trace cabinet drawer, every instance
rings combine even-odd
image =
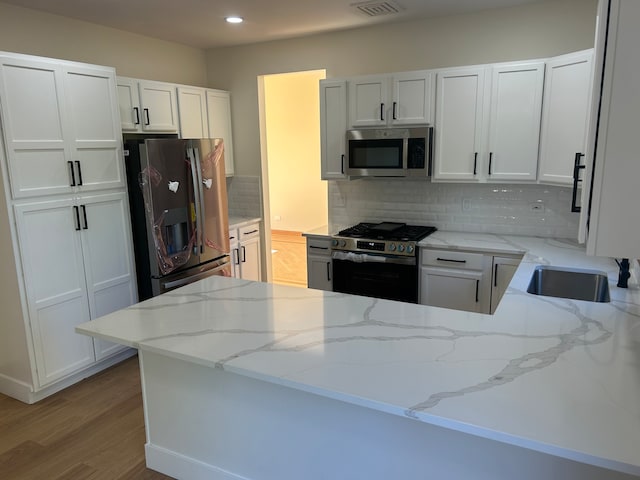
[[[238,229],[239,235],[239,240],[242,241],[246,239],[256,237],[260,235],[259,223],[255,223],[240,228]]]
[[[484,255],[480,253],[474,253],[445,250],[430,250],[424,249],[421,251],[422,265],[427,265],[458,269],[481,270],[484,268]]]
[[[329,256],[331,253],[331,238],[307,237],[307,255],[324,255]]]

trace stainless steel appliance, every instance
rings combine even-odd
[[[125,137],[125,151],[139,295],[140,301],[212,275],[231,275],[227,204],[226,180],[224,166],[224,146],[221,139],[205,139],[189,140],[173,138],[145,138]]]
[[[415,303],[418,303],[418,242],[438,229],[434,227],[407,225],[403,223],[384,222],[382,223],[362,223],[339,232],[332,240],[333,291]]]
[[[397,177],[412,176],[426,177],[430,175],[430,170],[432,151],[433,127],[419,127],[415,128],[392,128],[351,130],[347,131],[347,148],[348,156],[346,174],[352,176],[393,176]]]

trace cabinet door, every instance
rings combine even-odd
[[[156,132],[163,132],[178,133],[178,114],[176,96],[176,89],[175,85],[159,82],[139,81],[139,94],[141,105],[141,113],[142,127],[143,131]]]
[[[640,177],[640,162],[638,158],[638,138],[640,130],[640,97],[637,91],[637,79],[640,72],[640,56],[638,50],[640,31],[637,26],[637,20],[640,16],[640,2],[629,0],[612,0],[607,34],[601,97],[594,98],[594,108],[600,100],[600,114],[594,134],[590,136],[590,142],[597,137],[593,176],[593,185],[587,252],[591,255],[621,258],[640,258],[640,212],[637,201],[637,184]],[[605,41],[604,34],[597,39],[599,60],[601,52],[600,47]],[[583,207],[583,214],[587,214],[587,209]]]
[[[117,77],[117,87],[119,114],[122,131],[129,132],[141,132],[141,119],[140,104],[138,88],[138,81],[134,79],[123,77]]]
[[[493,314],[498,305],[519,265],[520,259],[505,257],[494,257],[493,260],[492,283],[491,300],[491,313]]]
[[[205,91],[204,89],[192,87],[178,87],[177,91],[180,131],[180,138],[193,139],[208,138],[207,103]]]
[[[71,157],[79,190],[84,191],[124,187],[125,183],[122,155],[122,134],[117,106],[118,102],[114,70],[105,68],[76,67],[65,69],[64,75],[66,104],[70,126],[69,139]]]
[[[489,120],[489,158],[486,170],[488,180],[496,180],[535,181],[537,174],[540,123],[544,77],[544,62],[493,67],[491,81],[491,100]]]
[[[206,95],[206,99],[208,123],[208,138],[222,138],[224,145],[225,170],[226,176],[234,175],[234,155],[231,116],[230,96],[229,92],[217,90],[207,90]]]
[[[25,286],[39,384],[43,386],[72,373],[94,362],[94,351],[92,338],[77,334],[73,328],[90,319],[85,280],[81,244],[80,223],[81,217],[72,197],[57,200],[15,205],[15,210],[21,260],[24,273]]]
[[[240,276],[243,279],[248,280],[261,281],[261,266],[260,243],[260,237],[255,237],[248,239],[243,239],[239,246]]]
[[[438,73],[436,92],[435,153],[433,173],[433,180],[466,181],[478,181],[483,160],[480,156],[483,150],[482,139],[485,69],[471,69],[460,69]]]
[[[420,304],[481,313],[488,311],[488,302],[484,295],[486,281],[481,272],[425,267],[421,267]]]
[[[593,51],[589,50],[578,54],[565,55],[549,60],[546,65],[539,163],[539,181],[544,183],[565,184],[570,185],[573,181],[574,158],[577,153],[585,153],[586,134],[589,117],[589,108],[592,78],[592,63]]]
[[[0,105],[2,113],[2,124],[6,146],[11,191],[14,198],[69,193],[74,190],[69,161],[69,145],[65,141],[68,130],[68,124],[64,107],[64,97],[63,74],[61,68],[52,63],[24,60],[0,56]]]
[[[332,261],[331,256],[326,256],[320,255],[316,256],[312,255],[307,255],[307,284],[308,288],[329,291],[333,291],[332,282]]]
[[[81,214],[81,237],[90,313],[92,320],[133,304],[136,300],[136,284],[133,264],[132,245],[126,192],[102,195],[86,195],[79,198],[78,203]],[[95,343],[97,361],[124,348],[119,345],[96,338]]]
[[[387,100],[388,90],[388,81],[386,77],[367,77],[365,78],[349,81],[349,122],[352,127],[386,125],[388,120],[387,115],[387,110],[389,107]]]
[[[346,138],[347,122],[346,81],[320,81],[320,108],[321,130],[321,178],[324,180],[345,178]]]
[[[397,74],[392,77],[393,101],[391,108],[391,114],[390,123],[394,125],[419,124],[429,124],[433,123],[433,73],[429,72],[414,72],[416,73]]]

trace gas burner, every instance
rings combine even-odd
[[[412,241],[417,242],[437,230],[436,227],[428,226],[407,225],[404,223],[388,222],[376,223],[369,223],[363,222],[338,232],[338,236],[354,238],[369,238],[375,240]]]

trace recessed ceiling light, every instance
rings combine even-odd
[[[242,23],[243,22],[243,18],[238,16],[230,16],[225,18],[226,22],[234,24]]]

